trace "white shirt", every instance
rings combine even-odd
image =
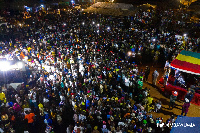
[[[44,104],[45,103],[49,102],[49,100],[45,98],[43,100]]]
[[[60,97],[61,101],[65,101],[65,97],[61,95]]]
[[[165,67],[169,67],[169,62],[167,61],[166,60]]]

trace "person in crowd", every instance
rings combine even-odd
[[[172,91],[172,95],[171,93],[170,98],[169,109],[171,106],[173,110],[174,106],[174,105],[178,95],[178,92],[176,91]]]
[[[175,85],[177,85],[178,79],[181,73],[180,72],[177,68],[175,71],[174,79],[175,77],[174,84]]]
[[[159,112],[162,106],[161,103],[162,102],[158,100],[156,104],[155,105],[155,112]]]
[[[144,81],[147,82],[148,80],[148,78],[150,73],[150,69],[147,65],[144,71],[144,75],[145,73],[144,77]]]
[[[194,90],[192,89],[189,90],[188,91],[186,95],[185,94],[185,99],[186,97],[189,101],[190,103],[194,95]]]
[[[155,85],[156,85],[157,79],[159,75],[159,74],[157,70],[155,70],[152,75],[152,84]]]
[[[167,59],[165,65],[164,70],[167,69],[169,69],[170,64],[168,60]]]
[[[164,78],[164,86],[167,85],[168,80],[169,76],[169,69],[167,68],[165,69]]]
[[[186,116],[188,112],[190,106],[190,102],[189,99],[185,98],[185,102],[182,107],[182,112],[181,114],[182,116],[184,112],[186,114],[183,116]]]

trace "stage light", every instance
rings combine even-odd
[[[0,71],[7,71],[11,69],[10,63],[7,61],[0,61]]]

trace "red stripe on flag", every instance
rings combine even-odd
[[[182,61],[175,59],[176,60],[172,61],[171,66],[176,68],[188,71],[196,73],[199,73],[200,75],[200,65],[194,64],[188,62]]]

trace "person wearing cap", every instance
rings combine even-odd
[[[177,91],[173,91],[171,96],[170,97],[170,101],[169,108],[172,107],[172,109],[173,109],[176,98],[177,100],[178,92]]]
[[[185,102],[182,107],[182,111],[181,115],[183,115],[184,112],[186,117],[188,110],[190,106],[190,102],[189,99],[185,98]]]

